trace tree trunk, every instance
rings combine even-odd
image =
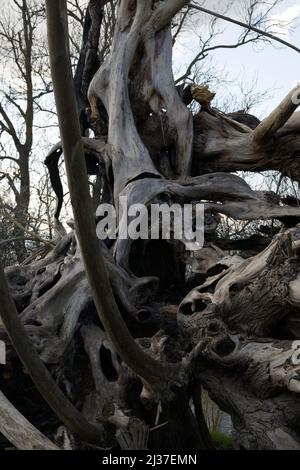
[[[24,229],[28,228],[27,227],[28,221],[28,212],[30,200],[30,183],[29,160],[29,156],[26,152],[20,155],[20,188],[18,197],[16,201],[16,205],[14,209],[14,215],[17,225],[14,226],[13,235],[15,237],[23,238],[23,240],[16,241],[14,244],[14,248],[16,252],[18,262],[23,262],[26,257],[26,247],[24,238],[26,234]]]

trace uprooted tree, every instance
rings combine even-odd
[[[297,89],[293,90],[275,111],[261,123],[247,114],[227,116],[210,107],[211,94],[206,88],[194,86],[177,89],[173,78],[171,20],[189,0],[121,0],[110,53],[100,65],[96,53],[105,1],[90,1],[86,17],[85,36],[75,82],[77,102],[74,94],[69,56],[65,0],[47,0],[47,15],[50,58],[62,139],[47,156],[47,163],[58,198],[56,215],[60,236],[55,246],[42,249],[21,265],[6,268],[6,278],[0,273],[0,310],[5,328],[1,326],[1,338],[14,346],[8,348],[8,362],[1,378],[1,389],[7,397],[15,396],[13,404],[0,394],[0,430],[17,448],[56,448],[50,440],[65,448],[114,447],[186,450],[213,448],[201,406],[201,387],[205,388],[220,408],[231,415],[239,446],[248,449],[300,449],[299,313],[300,293],[300,264],[299,201],[295,198],[282,199],[275,193],[252,190],[235,172],[276,170],[296,182],[300,182],[300,118],[297,109]],[[117,209],[120,196],[127,196],[129,203],[206,204],[206,246],[193,256],[194,276],[186,276],[191,259],[182,242],[174,240],[118,240],[104,243],[96,237],[96,221],[89,194],[87,171],[102,176],[101,201],[112,203]],[[216,234],[222,215],[241,221],[267,221],[260,234],[244,240],[221,240]],[[58,220],[62,193],[56,166],[63,150],[74,214],[74,228],[69,234],[63,234]],[[202,109],[194,116],[188,106],[196,99]],[[270,221],[276,219],[283,225],[274,237]],[[93,129],[96,138],[84,137],[86,129]],[[26,416],[32,425],[19,412],[31,410]],[[246,257],[247,249],[257,254]],[[21,391],[15,392],[17,382]]]

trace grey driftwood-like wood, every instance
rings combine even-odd
[[[291,115],[292,110],[298,107],[291,102],[290,108],[284,113],[282,107],[286,106],[292,95],[298,94],[295,88],[287,97],[282,105],[254,130],[248,128],[237,126],[235,121],[230,120],[219,113],[213,115],[206,112],[201,112],[194,118],[195,126],[194,155],[194,171],[203,173],[221,171],[231,172],[240,170],[256,172],[270,170],[276,170],[296,181],[300,179],[298,156],[299,148],[300,112]],[[271,138],[264,142],[264,134],[272,133]]]
[[[103,10],[91,0],[88,12],[94,18],[86,35],[76,79],[78,116],[70,66],[65,0],[47,0],[49,50],[62,140],[51,149],[47,158],[58,199],[56,222],[63,199],[56,165],[63,151],[74,215],[69,234],[60,229],[54,246],[44,247],[23,263],[5,269],[9,293],[0,289],[0,313],[5,298],[14,302],[23,333],[16,336],[12,322],[0,323],[0,339],[7,342],[8,360],[1,382],[3,392],[19,398],[20,388],[29,402],[36,390],[26,382],[26,373],[18,361],[18,355],[28,368],[22,350],[22,337],[30,339],[32,348],[51,373],[53,382],[63,389],[69,405],[81,422],[81,434],[57,405],[48,410],[40,396],[35,400],[39,411],[31,422],[51,439],[62,431],[74,448],[111,447],[180,450],[210,449],[214,447],[201,409],[201,387],[205,388],[220,408],[231,415],[236,434],[236,447],[248,449],[300,449],[299,419],[300,415],[300,254],[299,205],[296,198],[282,198],[272,191],[254,191],[236,172],[273,170],[300,182],[299,159],[300,115],[293,97],[299,94],[296,87],[261,124],[255,117],[234,113],[227,117],[209,104],[214,94],[200,84],[186,89],[184,95],[176,88],[172,68],[172,19],[189,0],[145,1],[121,0],[110,53],[102,64],[89,50],[99,39]],[[100,176],[103,184],[102,202],[110,201],[117,208],[121,196],[126,196],[129,204],[205,204],[205,247],[192,253],[178,240],[117,240],[99,241],[96,236],[96,222],[89,194],[88,173]],[[266,221],[259,233],[244,239],[223,238],[217,232],[223,216],[238,221]],[[202,108],[195,114],[186,106],[196,99]],[[83,128],[97,130],[95,139],[83,136]],[[275,219],[280,223],[276,230],[269,223]],[[96,428],[97,436],[84,432]],[[20,412],[28,411],[22,401]],[[46,400],[47,390],[39,388]],[[10,318],[9,312],[4,312],[3,319]],[[125,214],[118,214],[120,225]],[[39,368],[35,383],[41,378]]]
[[[26,420],[7,399],[0,391],[0,432],[19,450],[60,450],[57,446],[48,439]]]

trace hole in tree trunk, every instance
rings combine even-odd
[[[117,371],[115,369],[112,362],[110,349],[109,350],[102,345],[100,349],[100,355],[101,367],[103,372],[105,376],[110,382],[114,382],[117,381],[118,377]]]
[[[183,286],[185,282],[185,264],[181,261],[177,246],[167,242],[166,240],[138,240],[133,243],[130,255],[129,262],[130,268],[135,275],[139,277],[148,276],[154,276],[159,278],[159,292],[166,291],[170,289],[178,288]]]

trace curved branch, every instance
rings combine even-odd
[[[286,97],[272,113],[264,120],[263,120],[253,132],[253,138],[256,143],[261,143],[268,142],[269,139],[272,138],[277,131],[284,126],[299,106],[300,105],[300,101],[298,97],[300,93],[300,88],[298,84]]]
[[[0,432],[19,450],[61,450],[35,428],[8,400],[0,390]]]
[[[20,320],[14,303],[10,295],[4,272],[0,264],[0,312],[2,320],[14,347],[40,393],[55,413],[71,431],[78,435],[83,440],[96,443],[101,441],[101,434],[98,428],[87,421],[83,416],[66,397],[60,389],[43,363],[28,337],[25,329]]]
[[[88,181],[74,91],[73,87],[68,42],[68,30],[66,0],[46,0],[49,50],[52,75],[56,102],[62,139],[69,186],[79,242],[89,282],[100,319],[115,348],[127,365],[150,384],[159,388],[168,387],[168,380],[173,376],[174,368],[178,373],[178,365],[165,365],[156,361],[145,353],[133,339],[118,309],[109,281],[99,241],[96,235],[96,229],[89,190]]]

